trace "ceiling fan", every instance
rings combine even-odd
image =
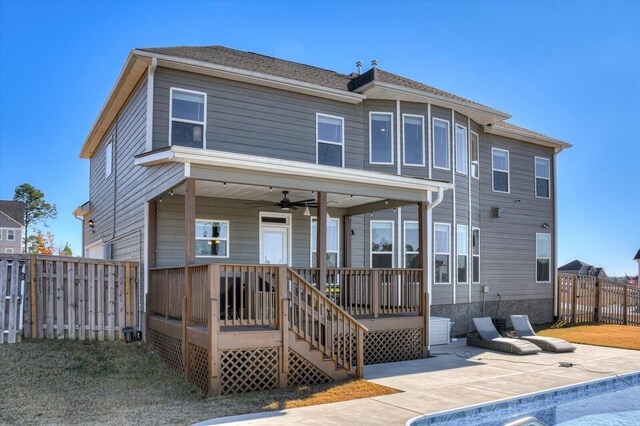
[[[307,208],[310,207],[317,208],[317,200],[313,198],[304,200],[295,201],[289,200],[288,195],[289,191],[284,190],[286,191],[282,191],[283,197],[279,202],[275,203],[251,203],[256,207],[276,206],[284,211],[295,210],[299,207],[303,207]]]

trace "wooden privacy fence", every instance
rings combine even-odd
[[[606,279],[594,277],[559,274],[557,282],[558,287],[557,308],[559,321],[571,323],[599,322],[616,324],[640,326],[640,288],[614,282]]]
[[[101,260],[69,257],[15,254],[17,255],[0,255],[0,295],[4,290],[9,300],[22,300],[21,319],[22,334],[27,338],[34,338],[94,340],[112,340],[121,337],[121,328],[128,326],[138,329],[138,263]],[[10,302],[9,322],[16,314],[13,302]],[[1,318],[7,318],[2,311],[5,305],[0,308]]]

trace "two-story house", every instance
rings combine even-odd
[[[23,248],[22,241],[24,233],[24,205],[21,201],[5,200],[0,200],[0,253],[4,254],[21,253]]]
[[[575,260],[559,267],[558,268],[558,272],[565,274],[571,275],[584,276],[594,276],[600,278],[607,278],[607,274],[603,267],[596,267],[579,260]]]
[[[90,161],[90,200],[75,211],[83,216],[85,249],[96,255],[141,261],[145,295],[149,288],[151,271],[187,264],[254,265],[288,265],[346,310],[364,321],[397,312],[394,328],[414,329],[428,348],[428,315],[454,319],[458,333],[470,329],[470,318],[481,315],[483,301],[494,301],[502,295],[502,313],[527,313],[534,323],[553,320],[557,241],[556,186],[556,155],[571,144],[507,123],[510,114],[377,68],[346,74],[220,46],[136,49],[131,52],[79,155]],[[245,315],[247,300],[228,288],[221,316],[234,320]],[[424,318],[420,326],[410,313]],[[139,299],[144,311],[144,293]]]

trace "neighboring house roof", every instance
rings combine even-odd
[[[229,77],[240,72],[252,74],[239,77],[240,81],[269,78],[274,81],[263,81],[262,84],[274,86],[293,82],[298,85],[305,84],[295,90],[305,90],[324,96],[325,92],[331,93],[339,99],[357,103],[370,96],[377,100],[377,95],[391,91],[391,98],[379,99],[417,99],[458,109],[486,127],[484,131],[496,133],[509,137],[562,150],[571,146],[567,143],[502,121],[511,117],[509,114],[439,89],[374,67],[360,75],[355,73],[347,74],[251,52],[241,51],[217,45],[213,46],[185,46],[136,49],[132,51],[116,83],[81,150],[81,157],[90,158],[119,111],[124,105],[128,97],[153,61],[157,60],[159,65],[197,72],[205,66],[218,68],[214,71]]]
[[[635,256],[633,260],[640,260],[640,249],[639,249]]]
[[[24,205],[21,201],[7,200],[0,200],[0,212],[4,218],[9,219],[13,223],[19,227],[24,226]]]
[[[579,260],[575,260],[573,261],[568,263],[558,268],[559,271],[570,271],[579,270],[584,267],[590,267],[592,266],[588,264]]]
[[[595,274],[596,276],[600,276],[601,273],[605,275],[606,277],[606,271],[604,271],[603,267],[596,267],[595,270]]]

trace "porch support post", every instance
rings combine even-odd
[[[196,197],[195,192],[196,188],[194,179],[186,179],[184,184],[185,188],[184,202],[185,206],[185,214],[184,218],[185,222],[185,264],[190,265],[195,263],[195,219]]]
[[[426,202],[419,202],[418,207],[419,249],[419,267],[421,270],[420,293],[421,297],[421,313],[423,317],[423,356],[427,357],[429,354],[429,317],[430,313],[429,298],[427,280],[429,272],[428,263],[428,246],[429,242],[428,235],[429,231],[427,218],[428,210],[428,206]]]
[[[326,288],[326,250],[327,228],[327,196],[326,192],[317,192],[317,236],[316,240],[317,244],[316,257],[316,263],[318,270],[318,277],[317,281],[318,289],[324,295]]]
[[[352,216],[346,214],[343,218],[343,239],[344,261],[344,268],[351,268],[352,266]]]

